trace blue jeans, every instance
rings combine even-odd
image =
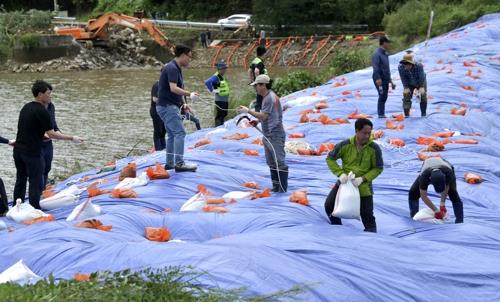
[[[385,104],[387,100],[388,96],[389,82],[382,81],[382,92],[380,91],[378,86],[375,84],[375,80],[374,83],[378,93],[378,100],[377,107],[378,115],[380,116],[384,116],[385,114]]]
[[[184,141],[186,134],[182,121],[182,117],[180,112],[180,108],[175,105],[160,106],[157,104],[156,109],[158,114],[162,120],[164,124],[167,131],[168,137],[166,144],[166,165],[176,165],[184,163],[183,159],[184,149]]]

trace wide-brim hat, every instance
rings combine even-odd
[[[402,64],[408,63],[414,65],[415,65],[415,62],[412,54],[410,53],[406,53],[405,55],[404,53],[403,59],[399,62]]]
[[[264,75],[258,75],[255,80],[255,81],[250,84],[250,85],[255,86],[257,84],[269,84],[270,82],[270,77],[268,75],[262,74]]]

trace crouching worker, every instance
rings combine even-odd
[[[286,135],[284,129],[282,121],[282,108],[279,97],[271,90],[272,84],[268,75],[259,75],[250,85],[255,86],[257,93],[263,97],[261,112],[253,111],[244,106],[238,106],[238,113],[247,113],[257,118],[262,124],[262,132],[264,136],[263,142],[265,151],[266,161],[269,167],[273,186],[273,192],[286,192],[288,183],[288,167],[285,162],[285,152],[284,148]]]
[[[352,138],[347,139],[336,145],[335,149],[329,152],[326,160],[329,169],[339,178],[325,201],[325,211],[332,225],[341,225],[341,219],[331,215],[334,209],[336,197],[340,184],[345,184],[348,180],[347,174],[352,171],[356,177],[353,181],[354,185],[359,188],[360,198],[360,215],[366,232],[377,232],[375,218],[373,212],[373,195],[372,182],[383,170],[383,163],[382,152],[379,146],[372,141],[371,134],[373,126],[372,121],[362,118],[355,121],[355,134]],[[338,166],[337,159],[342,159],[342,167]]]
[[[420,104],[421,116],[424,117],[426,116],[427,103],[427,88],[426,75],[423,68],[423,65],[414,61],[412,53],[406,53],[403,57],[398,67],[399,74],[404,87],[403,96],[403,106],[405,117],[409,118],[412,104],[412,96],[415,90],[418,90],[420,97]]]
[[[428,207],[434,211],[436,219],[442,219],[446,216],[447,212],[445,204],[446,197],[449,196],[452,203],[455,216],[455,223],[463,223],[463,204],[457,191],[456,186],[456,178],[453,166],[447,161],[438,157],[432,157],[425,160],[422,166],[420,174],[416,179],[410,189],[408,198],[409,203],[410,214],[412,218],[419,210],[419,198],[421,198]],[[440,209],[437,208],[430,199],[427,193],[427,190],[430,183],[434,186],[436,193],[440,194]]]

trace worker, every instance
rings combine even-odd
[[[190,108],[185,101],[183,96],[190,96],[192,101],[199,100],[199,94],[195,92],[190,92],[184,89],[184,85],[181,67],[188,67],[193,57],[192,51],[189,47],[181,45],[177,45],[174,52],[175,58],[166,64],[160,76],[158,90],[158,97],[156,109],[164,124],[167,131],[168,137],[166,145],[166,160],[165,169],[175,169],[176,172],[196,171],[197,166],[193,164],[188,164],[184,162],[184,141],[186,133],[182,122],[181,111],[182,106],[189,110]]]
[[[270,169],[273,188],[272,192],[286,192],[288,185],[288,167],[285,162],[285,152],[284,148],[286,136],[282,120],[283,116],[281,103],[279,98],[272,90],[272,83],[268,75],[262,74],[256,77],[255,81],[250,84],[255,86],[257,93],[263,97],[261,112],[253,111],[244,106],[238,106],[238,113],[247,113],[257,118],[262,124],[262,132],[264,136],[263,142],[264,146],[266,161]]]
[[[419,198],[421,198],[428,207],[434,211],[434,217],[437,219],[442,219],[446,217],[447,211],[445,204],[446,197],[449,196],[452,203],[455,216],[455,223],[463,223],[463,204],[457,191],[456,178],[453,165],[444,159],[437,157],[430,157],[423,162],[420,173],[411,187],[408,195],[410,214],[412,218],[419,210]],[[432,183],[436,193],[440,194],[440,205],[439,209],[433,204],[428,195],[428,186]]]
[[[427,99],[427,88],[426,75],[422,64],[415,62],[412,53],[405,53],[398,67],[399,74],[404,88],[403,95],[403,106],[405,117],[409,117],[410,115],[412,97],[415,90],[417,90],[419,95],[421,115],[422,117],[426,117]]]
[[[216,107],[215,126],[216,127],[224,124],[224,119],[227,115],[229,104],[229,97],[230,91],[228,83],[225,77],[225,74],[228,67],[225,63],[222,62],[215,65],[217,69],[216,73],[206,80],[205,84],[209,92],[214,95]]]
[[[365,118],[356,119],[355,126],[355,135],[352,137],[343,141],[336,145],[334,150],[330,151],[326,159],[327,164],[333,174],[337,176],[338,180],[327,197],[325,203],[325,211],[332,225],[341,225],[341,219],[331,215],[335,206],[335,201],[340,184],[345,184],[348,180],[348,176],[349,172],[353,172],[356,178],[351,181],[359,189],[360,197],[360,215],[366,232],[377,232],[376,223],[373,211],[373,192],[372,181],[383,172],[383,163],[382,152],[379,146],[372,140],[371,135],[373,125],[371,121]],[[342,168],[337,162],[338,158],[342,160]]]
[[[53,146],[52,139],[45,134],[42,144],[42,155],[44,162],[44,169],[43,178],[41,184],[42,191],[45,189],[48,181],[48,175],[51,170],[53,157]],[[57,122],[55,116],[55,107],[51,99],[46,107],[46,108],[49,113],[51,120],[52,126],[55,132],[62,133],[58,127]]]
[[[200,33],[200,37],[202,48],[207,48],[206,32],[203,31]]]
[[[19,117],[16,137],[13,154],[16,170],[16,180],[14,190],[14,200],[20,199],[24,202],[26,191],[26,183],[29,178],[29,202],[35,209],[40,209],[39,203],[41,192],[41,184],[43,180],[44,166],[44,161],[42,157],[42,144],[45,133],[50,139],[71,140],[78,143],[84,141],[76,136],[67,135],[54,131],[50,115],[46,108],[51,100],[52,86],[46,82],[38,80],[32,85],[32,92],[35,99],[31,102],[24,105],[20,112]]]
[[[379,118],[386,118],[385,113],[385,104],[388,98],[388,94],[389,84],[391,84],[393,91],[396,87],[391,78],[388,54],[390,47],[390,40],[385,36],[379,37],[379,45],[380,47],[376,49],[372,56],[372,61],[373,73],[372,77],[376,88],[378,92],[378,97],[377,110]]]
[[[194,123],[197,130],[201,130],[201,125],[199,120],[195,115],[190,107],[183,106],[182,108],[181,106],[181,115],[183,120],[187,120],[192,122]]]
[[[1,178],[0,179],[0,217],[3,217],[8,211],[8,200],[4,184]],[[7,144],[11,146],[14,146],[15,141],[14,140],[10,140],[0,136],[0,144]]]
[[[156,106],[158,98],[158,85],[159,81],[156,81],[153,85],[151,91],[151,101],[150,108],[149,112],[152,119],[153,125],[153,139],[154,147],[155,151],[160,151],[166,149],[166,140],[165,142],[166,131],[165,126],[162,120],[158,114],[156,110]],[[163,66],[161,70],[163,70]]]
[[[251,63],[248,72],[250,83],[254,82],[257,76],[263,74],[268,75],[268,72],[264,64],[264,57],[266,53],[266,48],[262,45],[257,47],[256,52],[257,56]],[[254,108],[256,112],[260,112],[262,105],[262,97],[257,92],[256,99],[254,103]]]
[[[206,32],[206,36],[207,44],[210,45],[212,41],[211,37],[211,33],[209,29],[207,28]]]

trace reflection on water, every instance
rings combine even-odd
[[[149,115],[150,97],[150,88],[159,76],[159,71],[145,70],[129,71],[101,71],[35,74],[0,74],[0,135],[14,140],[17,130],[17,123],[19,111],[25,103],[32,100],[31,85],[36,79],[43,79],[53,85],[52,100],[55,106],[58,125],[62,132],[86,138],[86,144],[78,145],[65,141],[54,142],[54,158],[51,176],[65,174],[78,164],[84,169],[97,167],[115,156],[123,157],[133,148],[147,152],[152,146],[152,123]],[[184,71],[185,85],[188,90],[199,91],[204,100],[212,100],[204,85],[204,80],[215,72],[211,69],[188,69]],[[15,170],[11,148],[5,145],[0,145],[0,175],[6,184],[6,188],[10,198],[15,180]],[[233,97],[239,98],[252,89],[247,85],[248,81],[246,71],[242,69],[229,69],[227,73]],[[202,127],[213,127],[213,108],[206,103],[194,104],[195,113],[201,118]],[[187,131],[195,131],[194,125],[186,122]],[[274,70],[272,74],[282,74],[288,70]]]

